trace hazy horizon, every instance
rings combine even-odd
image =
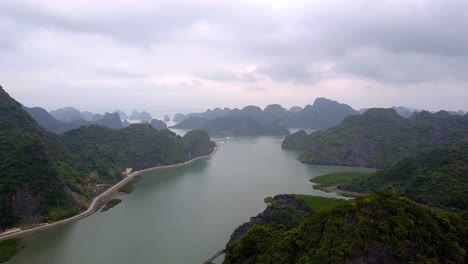
[[[319,96],[347,104],[357,110],[362,108],[402,106],[430,110],[468,111],[468,74],[468,1],[457,0],[440,2],[412,0],[406,1],[297,1],[267,0],[229,2],[215,1],[182,1],[158,2],[146,0],[136,1],[72,1],[43,0],[39,6],[34,0],[0,1],[0,32],[4,38],[0,39],[0,84],[16,100],[29,107],[39,106],[49,110],[72,106],[83,111],[98,113],[120,109],[128,113],[134,109],[147,111],[154,115],[200,112],[217,107],[241,108],[248,105],[259,105],[262,109],[269,104],[279,104],[286,108],[311,104]]]
[[[27,107],[40,107],[45,109],[49,112],[55,110],[68,107],[73,107],[82,112],[87,111],[91,112],[95,114],[113,113],[118,110],[123,111],[126,115],[130,116],[134,110],[141,112],[145,111],[150,113],[154,118],[158,117],[161,118],[165,115],[168,115],[172,117],[176,114],[179,113],[183,114],[198,113],[204,112],[208,110],[213,110],[216,108],[224,109],[223,108],[235,109],[233,108],[241,109],[250,105],[244,105],[237,107],[219,106],[203,109],[183,112],[185,111],[167,112],[155,112],[145,109],[135,108],[127,109],[117,108],[113,110],[109,109],[102,112],[96,112],[90,111],[86,109],[81,109],[75,106],[68,106],[60,107],[56,109],[48,109],[41,106],[32,106],[24,105]],[[456,111],[463,110],[466,114],[467,112],[462,109],[423,109],[415,108],[407,106],[395,105],[386,107],[382,106],[377,106],[362,108],[356,108],[351,105],[350,106],[354,109],[358,111],[363,109],[374,108],[381,108],[404,107],[410,110],[417,110],[435,112],[441,111],[441,110],[458,112]],[[287,107],[283,105],[279,104],[284,108],[288,110],[294,106],[298,106],[303,108],[307,105],[292,105]],[[263,110],[270,104],[265,105],[253,105],[259,107]],[[332,98],[326,98],[332,100]],[[310,106],[313,102],[309,104]],[[343,103],[342,101],[338,103]]]

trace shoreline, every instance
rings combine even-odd
[[[158,166],[153,167],[136,171],[132,173],[99,195],[94,198],[86,211],[65,219],[58,221],[50,223],[42,223],[35,227],[11,233],[0,235],[0,241],[8,239],[16,238],[20,238],[36,234],[53,228],[77,221],[89,216],[98,211],[101,206],[105,203],[106,199],[118,192],[120,188],[132,180],[136,177],[142,174],[150,171],[166,169],[180,167],[190,164],[198,160],[206,158],[211,157],[217,152],[219,146],[215,146],[213,150],[210,154],[202,156],[196,157],[185,162],[170,165]]]
[[[344,196],[348,196],[355,197],[364,196],[367,194],[350,191],[343,190],[338,188],[338,186],[334,185],[336,186],[331,186],[323,187],[319,190],[321,190],[328,193],[335,193]]]

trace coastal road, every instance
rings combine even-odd
[[[92,214],[98,210],[103,204],[110,195],[117,191],[126,184],[133,179],[143,173],[155,170],[165,169],[178,167],[187,165],[200,159],[207,158],[213,156],[217,151],[219,147],[215,147],[212,153],[204,156],[197,157],[185,162],[171,165],[153,167],[134,172],[129,175],[113,186],[94,198],[87,210],[79,214],[69,218],[52,223],[48,223],[28,229],[12,233],[5,234],[0,236],[0,241],[8,239],[17,238],[23,237],[35,234],[49,229],[67,224],[84,218]]]

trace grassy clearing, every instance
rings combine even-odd
[[[327,174],[319,176],[318,176],[312,179],[310,179],[310,181],[317,184],[312,187],[315,189],[320,189],[320,190],[325,187],[333,186],[351,182],[352,181],[367,176],[373,172],[338,172],[336,173]]]
[[[112,208],[118,204],[122,202],[122,200],[120,199],[113,199],[111,200],[107,203],[105,207],[102,208],[101,212],[103,212],[107,211]]]
[[[0,244],[0,263],[3,263],[9,260],[17,253],[19,249],[24,247],[24,244],[23,244],[21,239],[8,239],[10,240],[1,241]]]
[[[297,194],[296,193],[295,198],[304,202],[309,206],[314,209],[317,210],[324,208],[329,208],[338,205],[342,204],[347,203],[347,200],[335,198],[324,197],[308,195]]]
[[[137,177],[136,177],[129,182],[119,189],[120,192],[129,193],[131,193],[133,190],[139,178]]]

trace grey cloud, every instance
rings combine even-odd
[[[322,60],[334,62],[337,75],[354,75],[361,78],[393,83],[413,83],[438,80],[453,80],[468,81],[468,75],[461,73],[466,68],[468,59],[468,2],[459,0],[449,1],[393,1],[389,2],[359,1],[344,3],[340,1],[329,1],[323,7],[316,10],[304,8],[304,15],[294,22],[295,28],[300,29],[289,37],[293,41],[281,39],[256,40],[254,45],[245,44],[245,47],[250,47],[251,54],[262,54],[269,68],[262,70],[275,80],[299,82],[310,81],[311,77],[307,71],[307,64]],[[362,49],[374,49],[373,53],[356,55]],[[288,64],[284,66],[284,60],[288,60]]]
[[[283,82],[292,82],[298,84],[312,84],[322,80],[328,79],[336,76],[334,70],[335,70],[333,66],[323,64],[319,62],[312,63],[312,61],[308,63],[301,60],[297,60],[285,59],[287,60],[276,61],[270,64],[262,65],[256,69],[256,73],[265,75],[274,81]]]
[[[201,71],[196,71],[195,70],[194,75],[200,78],[212,81],[225,82],[233,82],[235,81],[240,82],[253,83],[257,81],[257,77],[252,73],[241,73],[239,74],[231,71],[223,70],[203,70]]]
[[[331,78],[354,78],[368,80],[391,89],[414,84],[444,82],[468,83],[468,76],[465,72],[468,67],[468,0],[429,1],[411,0],[389,1],[362,0],[352,1],[331,0],[325,1],[304,1],[295,8],[293,1],[283,8],[272,9],[269,2],[242,1],[137,1],[122,5],[123,1],[92,1],[75,9],[67,7],[68,1],[43,0],[39,6],[35,0],[0,1],[0,34],[5,37],[0,40],[0,70],[14,71],[21,77],[21,71],[30,71],[32,77],[37,69],[53,68],[74,76],[78,79],[89,76],[89,71],[106,79],[117,78],[141,79],[150,75],[155,78],[166,77],[174,83],[145,86],[142,91],[167,91],[173,89],[192,89],[201,85],[193,81],[183,82],[184,79],[197,78],[225,83],[240,82],[250,91],[264,90],[261,80],[268,78],[275,82],[307,85]],[[110,54],[100,57],[99,51],[89,56],[79,56],[88,52],[90,47],[82,43],[88,40],[101,42],[100,36],[106,40],[97,49],[109,46]],[[85,36],[73,49],[55,53],[54,45],[60,50],[60,44],[54,43],[55,39],[70,39],[77,36]],[[126,52],[121,65],[137,66],[127,71],[104,66],[119,61],[124,46]],[[229,67],[257,65],[255,72],[240,73]],[[30,42],[37,39],[30,37],[45,38],[42,31],[52,31],[54,36],[34,46]],[[332,65],[324,73],[321,64]],[[146,58],[155,60],[141,67],[138,63],[145,64]],[[42,54],[40,48],[45,45],[48,53]],[[96,69],[96,65],[105,67]]]
[[[249,86],[245,88],[247,91],[262,92],[267,92],[268,90],[268,89],[264,87],[254,86]]]
[[[466,71],[468,67],[468,61],[466,57],[440,56],[435,56],[419,54],[403,54],[387,53],[375,50],[354,53],[343,58],[335,70],[357,76],[365,77],[369,79],[383,81],[391,83],[399,83],[403,84],[408,83],[467,80]]]
[[[9,51],[13,51],[17,48],[16,47],[15,43],[2,39],[4,40],[0,40],[0,50]]]
[[[256,71],[261,74],[267,75],[269,77],[273,80],[282,82],[287,81],[291,81],[299,83],[308,83],[314,81],[314,79],[311,74],[307,70],[306,65],[299,63],[289,63],[282,62],[278,63],[265,65],[258,67]]]
[[[123,8],[118,5],[110,5],[105,8],[101,6],[82,10],[75,13],[73,9],[67,12],[54,10],[25,1],[9,2],[0,2],[0,15],[15,20],[19,23],[32,25],[39,28],[49,28],[71,32],[87,34],[97,34],[113,38],[122,42],[134,45],[147,47],[162,42],[168,38],[175,32],[180,31],[197,23],[202,22],[223,25],[233,25],[261,32],[270,30],[274,25],[272,17],[259,10],[252,8],[236,8],[227,2],[211,1],[190,2],[182,1],[173,1],[162,3],[151,1],[142,1],[135,3],[134,8]],[[147,8],[137,8],[146,4]],[[214,45],[218,42],[213,39]]]
[[[204,70],[202,71],[195,71],[194,74],[196,76],[203,79],[214,81],[226,82],[237,81],[239,80],[239,78],[235,73],[228,71],[213,70],[209,71]]]
[[[106,77],[121,78],[135,78],[139,79],[147,77],[147,75],[145,74],[127,70],[115,69],[109,68],[107,69],[98,69],[94,70],[95,73]]]

